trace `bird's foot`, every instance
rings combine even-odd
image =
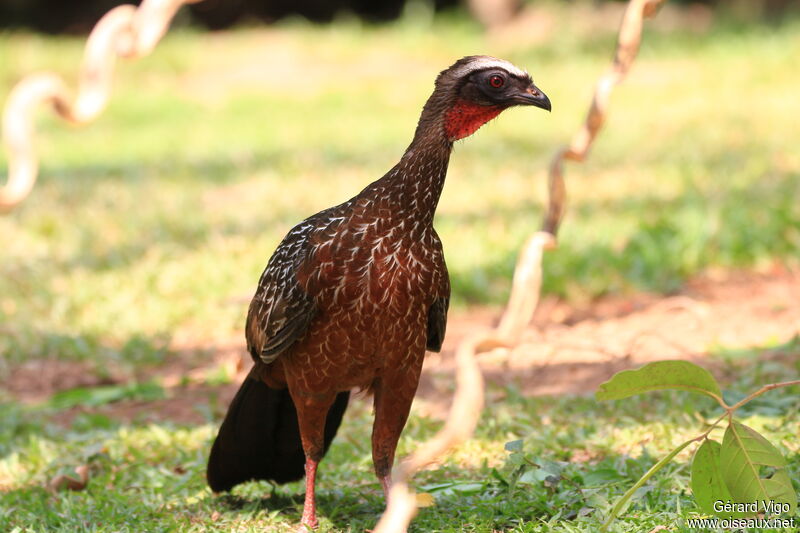
[[[319,524],[318,520],[316,516],[316,511],[315,506],[313,504],[309,506],[305,506],[301,521],[301,524],[298,530],[298,533],[305,533],[310,532],[317,528]]]
[[[314,516],[313,520],[308,520],[308,521],[304,518],[300,525],[299,525],[295,533],[313,533],[318,526],[319,525],[317,520]]]

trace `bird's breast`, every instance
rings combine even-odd
[[[364,313],[394,316],[405,316],[413,307],[429,306],[433,299],[433,290],[441,273],[443,262],[440,245],[434,240],[432,231],[415,231],[412,221],[400,221],[392,224],[383,218],[355,222],[326,239],[321,239],[313,243],[309,258],[299,271],[298,279],[315,299],[319,307],[326,312]]]

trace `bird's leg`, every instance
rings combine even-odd
[[[316,517],[315,484],[317,468],[320,461],[307,458],[305,463],[306,481],[306,487],[303,514],[301,524],[313,528],[317,528],[318,522]]]
[[[335,394],[317,395],[310,395],[294,392],[290,386],[290,392],[297,411],[301,439],[306,459],[305,469],[306,473],[306,489],[301,527],[316,528],[318,524],[316,516],[315,483],[318,465],[324,454],[324,431],[328,412],[335,399]]]
[[[400,372],[386,373],[377,380],[374,386],[374,394],[375,418],[372,435],[372,450],[375,472],[381,484],[387,503],[391,485],[391,473],[396,449],[399,438],[407,420],[418,383],[422,360],[421,356],[418,364],[412,364],[412,368],[404,368]]]
[[[387,506],[389,501],[391,485],[392,484],[391,475],[391,470],[387,475],[381,476],[379,474],[379,480],[381,484],[384,493],[385,499]]]

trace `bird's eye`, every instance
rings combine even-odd
[[[505,81],[504,78],[498,75],[494,75],[490,77],[488,81],[490,86],[496,89],[501,88],[504,84]]]

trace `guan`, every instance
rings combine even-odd
[[[461,59],[438,75],[433,92],[423,108],[413,139],[397,165],[350,200],[309,217],[289,231],[268,262],[249,307],[246,325],[247,347],[255,363],[230,406],[211,450],[207,472],[208,483],[214,492],[226,491],[247,480],[268,480],[281,483],[307,478],[302,524],[316,528],[315,483],[317,468],[339,427],[352,389],[368,390],[375,396],[372,453],[375,472],[388,498],[395,451],[417,389],[425,352],[442,349],[451,289],[441,243],[432,223],[443,186],[454,141],[467,137],[509,107],[525,104],[551,110],[549,98],[533,84],[531,76],[508,62],[487,56],[470,56]]]

